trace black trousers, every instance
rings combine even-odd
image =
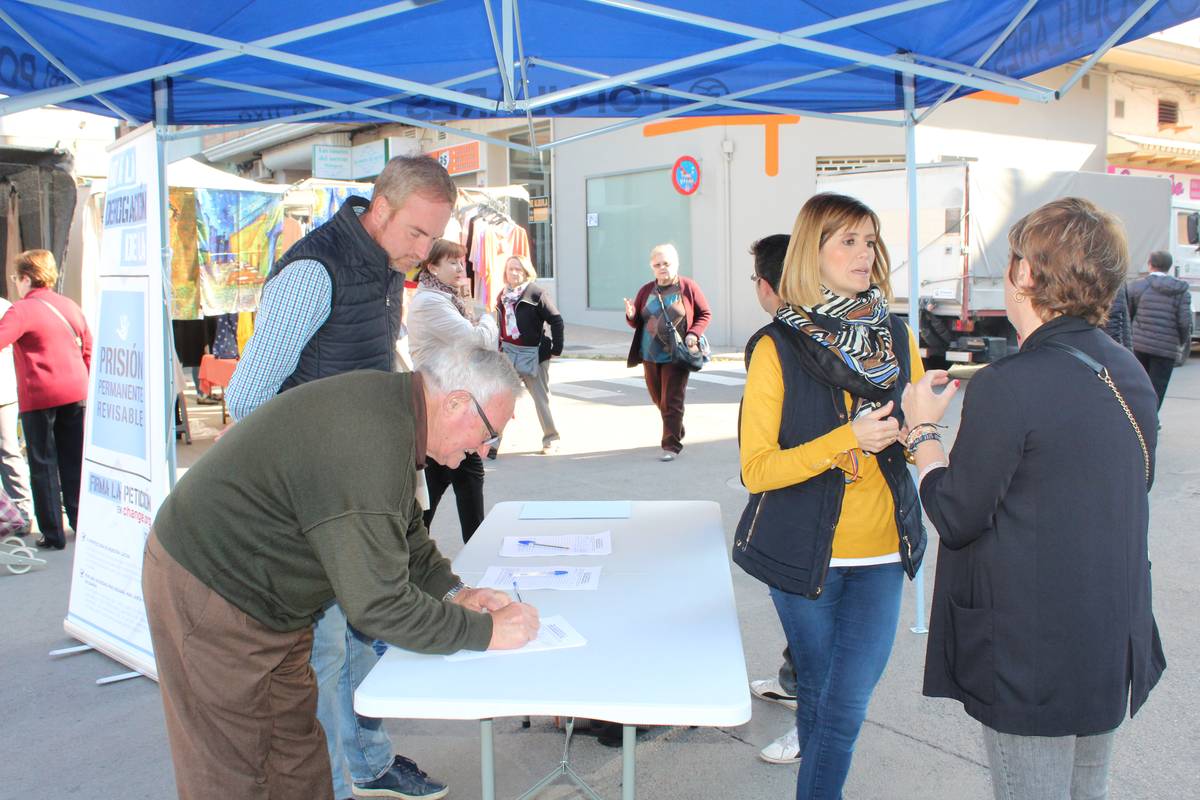
[[[1158,407],[1160,410],[1175,364],[1175,359],[1134,351],[1135,356],[1145,369],[1158,398]]]
[[[451,469],[427,457],[425,471],[426,481],[429,494],[430,506],[423,514],[426,527],[430,527],[439,503],[447,488],[453,486],[463,541],[467,542],[482,523],[484,516],[484,502],[483,495],[484,469],[482,460],[477,453],[472,452],[465,457],[459,467]]]
[[[79,499],[84,435],[84,403],[75,403],[66,405],[21,413],[20,417],[25,437],[35,515],[42,535],[50,545],[65,546],[65,533],[62,523],[62,511],[65,506],[69,527],[76,529]]]

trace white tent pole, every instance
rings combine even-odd
[[[920,306],[919,302],[920,290],[918,229],[919,214],[915,140],[916,121],[915,116],[915,77],[911,74],[906,73],[902,76],[903,84],[905,135],[905,158],[908,224],[908,265],[909,277],[908,300],[908,314],[909,324],[919,343],[920,327]],[[925,620],[924,566],[917,570],[914,580],[915,604],[915,623],[910,630],[914,633],[923,634],[928,632]]]
[[[165,407],[165,429],[169,487],[174,488],[176,481],[176,461],[174,404],[178,390],[174,384],[174,349],[170,310],[171,306],[171,250],[169,244],[169,200],[167,175],[166,140],[161,137],[168,127],[169,85],[166,80],[160,79],[154,82],[154,99],[156,154],[158,173],[157,187],[159,210],[159,229],[161,250],[163,338],[164,350],[163,356]]]

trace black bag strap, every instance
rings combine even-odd
[[[677,329],[670,319],[665,308],[665,302],[657,283],[655,286],[655,292],[660,302],[660,310],[666,323],[672,332],[674,340],[677,346],[683,344],[682,339]]]
[[[1145,477],[1148,488],[1150,480],[1150,460],[1147,447],[1142,431],[1127,402],[1112,380],[1106,367],[1084,352],[1070,345],[1054,340],[1048,340],[1041,346],[1058,350],[1074,357],[1086,366],[1102,381],[1107,385],[1116,398],[1130,422],[1137,437],[1142,450],[1144,461]]]

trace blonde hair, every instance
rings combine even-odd
[[[504,268],[506,273],[509,260],[517,260],[522,266],[527,281],[532,281],[538,278],[537,272],[528,256],[519,254],[510,254],[504,255]]]
[[[32,249],[20,253],[16,260],[16,268],[18,276],[29,277],[32,287],[54,287],[58,280],[58,272],[54,256],[50,251],[42,249]]]
[[[875,257],[871,272],[871,282],[879,287],[888,302],[892,300],[889,255],[880,235],[879,217],[867,206],[857,199],[833,193],[821,193],[813,196],[803,205],[795,221],[780,278],[778,294],[783,301],[792,306],[813,307],[822,303],[824,299],[821,289],[820,262],[820,250],[830,237],[842,230],[864,220],[869,220],[874,228],[876,238],[874,244]]]

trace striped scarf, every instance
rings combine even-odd
[[[819,344],[828,355],[839,361],[878,390],[885,391],[893,386],[900,373],[888,324],[888,307],[882,292],[876,285],[868,290],[852,298],[841,297],[822,287],[825,302],[810,308],[782,306],[775,316],[778,320]],[[853,418],[879,407],[881,403],[855,396]],[[814,316],[826,317],[835,322],[838,331],[834,334],[813,320]]]

